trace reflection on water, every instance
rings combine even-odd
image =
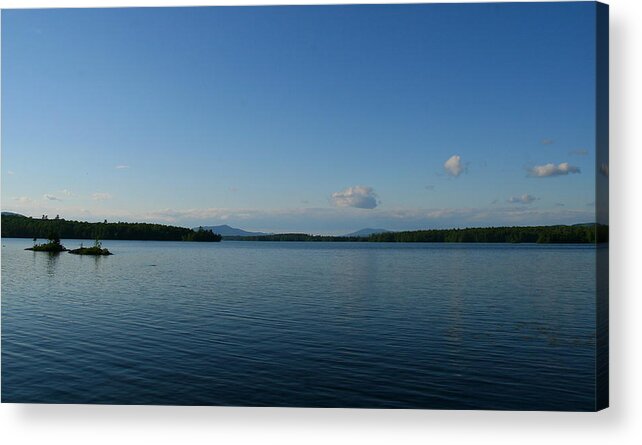
[[[43,258],[46,264],[45,267],[48,276],[53,276],[56,271],[56,268],[58,261],[61,252],[32,252],[36,260],[39,258]]]
[[[595,247],[589,246],[372,244],[362,243],[253,243],[104,242],[115,256],[95,257],[23,251],[28,240],[2,239],[2,399],[6,402],[181,404],[370,407],[592,410],[594,405],[595,333]]]

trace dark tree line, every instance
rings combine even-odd
[[[374,242],[427,242],[442,243],[446,242],[463,243],[596,243],[596,224],[584,224],[582,225],[562,226],[499,227],[452,229],[440,229],[379,233],[364,237],[323,236],[295,233],[258,236],[229,236],[224,238],[229,240],[250,241],[291,241]],[[597,235],[599,242],[608,242],[608,226],[597,225]]]
[[[608,241],[608,225],[582,224],[570,226],[493,227],[454,229],[438,229],[379,233],[364,237],[327,236],[292,233],[255,236],[228,236],[224,239],[246,241],[301,241],[362,242],[436,242],[503,243],[591,243]],[[223,237],[201,227],[196,230],[180,227],[157,224],[115,222],[93,223],[67,220],[56,217],[55,219],[26,217],[19,215],[2,215],[2,237],[31,238],[50,238],[55,235],[59,239],[147,240],[172,241],[220,241]]]
[[[222,237],[220,234],[215,234],[210,230],[200,227],[196,230],[188,229],[190,232],[185,235],[182,240],[186,241],[209,242],[213,241],[216,242],[221,241]]]
[[[157,224],[116,222],[112,223],[105,222],[95,223],[66,220],[58,217],[54,219],[25,217],[20,215],[2,215],[2,221],[1,237],[28,238],[49,238],[54,235],[61,239],[87,239],[120,240],[188,241],[195,241],[216,242],[222,240],[220,235],[204,229],[194,230],[187,228]]]
[[[224,240],[257,241],[305,241],[320,242],[324,241],[329,242],[348,242],[350,241],[355,242],[368,241],[368,238],[364,237],[347,237],[335,236],[313,235],[298,233],[286,233],[282,234],[261,235],[245,236],[224,236]]]
[[[437,242],[482,243],[596,243],[596,225],[590,225],[562,226],[498,227],[454,229],[444,229],[396,232],[373,234],[368,237],[369,241],[378,242]]]

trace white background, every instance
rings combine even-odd
[[[642,2],[638,0],[611,0],[610,4],[611,88],[610,188],[611,194],[610,246],[611,254],[611,408],[599,413],[578,413],[380,410],[187,407],[0,405],[0,439],[6,444],[37,443],[58,444],[169,443],[273,443],[284,444],[367,443],[371,444],[440,443],[510,444],[569,443],[596,444],[642,442],[642,334],[642,296],[638,278],[641,274],[642,231],[638,227],[642,221],[639,208],[642,172],[640,129],[642,125]],[[93,1],[58,1],[0,0],[1,7],[85,6],[235,4],[230,1],[141,0]],[[343,3],[339,1],[286,1],[280,3]],[[280,2],[255,0],[244,4],[272,4]],[[387,3],[375,1],[352,3]]]

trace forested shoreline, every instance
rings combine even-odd
[[[587,244],[608,241],[608,226],[596,224],[537,226],[489,227],[452,229],[437,229],[379,233],[361,237],[314,235],[302,233],[290,233],[253,236],[223,236],[201,228],[195,230],[183,227],[146,223],[106,222],[95,223],[67,220],[60,218],[35,218],[18,215],[2,215],[2,237],[27,238],[47,238],[53,233],[63,239],[143,240],[168,241],[218,241],[222,239],[234,241],[362,242],[410,242],[433,243],[550,243],[558,244],[567,243]]]
[[[68,220],[56,217],[51,219],[44,216],[40,218],[35,218],[18,215],[2,215],[1,236],[5,238],[49,238],[54,234],[61,239],[83,239],[124,240],[173,241],[189,241],[218,242],[223,237],[208,230],[200,229],[195,230],[181,227],[158,224],[142,223],[108,222],[96,223]]]
[[[298,233],[278,234],[258,236],[232,236],[224,237],[225,240],[246,241],[264,241],[359,242],[411,242],[434,243],[574,243],[584,244],[608,241],[608,226],[592,224],[584,224],[569,226],[562,225],[550,226],[529,226],[468,228],[458,229],[439,229],[378,233],[363,237],[326,236]]]

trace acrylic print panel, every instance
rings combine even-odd
[[[594,411],[608,406],[608,6],[593,2],[530,3],[2,10],[2,401],[16,403],[68,403]]]

